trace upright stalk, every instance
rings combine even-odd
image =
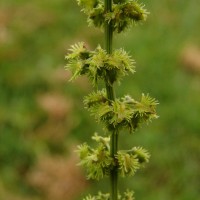
[[[117,167],[114,166],[112,170],[111,168],[111,191],[110,196],[111,194],[111,200],[117,200],[118,192],[118,171]],[[105,22],[105,47],[108,54],[110,54],[112,53],[112,49],[113,33],[112,23]],[[111,157],[115,160],[115,155],[117,154],[118,148],[118,130],[114,130],[111,134],[110,143],[110,153]],[[109,81],[105,81],[106,85],[107,98],[110,100],[114,101],[115,100],[115,96],[113,86],[114,85],[107,82]],[[112,0],[105,0],[105,12],[111,12],[112,10]],[[108,78],[113,75],[108,73],[110,72],[107,72],[107,76]]]
[[[104,194],[100,192],[94,196],[89,195],[82,200],[103,199],[118,200],[118,194],[123,199],[134,200],[134,192],[128,189],[121,195],[118,190],[118,175],[124,177],[133,176],[138,169],[144,166],[149,160],[150,155],[147,150],[140,147],[133,147],[127,150],[118,150],[118,143],[119,130],[124,129],[132,133],[139,127],[141,123],[150,121],[154,118],[157,118],[156,111],[157,101],[149,96],[142,94],[141,101],[137,101],[129,95],[115,99],[114,83],[119,82],[126,74],[135,72],[135,61],[122,49],[118,49],[112,50],[113,37],[113,33],[120,33],[126,30],[132,24],[146,19],[148,12],[144,9],[144,5],[132,0],[77,0],[84,13],[88,15],[88,20],[89,24],[100,28],[105,27],[105,48],[101,48],[100,44],[94,51],[88,50],[83,42],[81,42],[71,46],[70,53],[66,57],[68,62],[66,68],[71,70],[73,75],[71,81],[82,75],[88,76],[94,87],[98,86],[98,80],[105,80],[106,94],[104,89],[93,92],[84,98],[84,102],[85,106],[95,118],[97,122],[102,122],[106,127],[105,131],[110,131],[109,136],[103,137],[95,133],[92,139],[98,143],[97,148],[92,148],[86,143],[79,145],[77,151],[81,160],[79,164],[85,167],[88,179],[100,180],[106,176],[110,176],[111,189],[109,193]]]

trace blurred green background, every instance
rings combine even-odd
[[[90,137],[97,130],[102,133],[101,129],[83,108],[82,98],[91,91],[91,87],[86,78],[81,78],[73,83],[68,82],[70,74],[64,70],[65,62],[64,57],[70,45],[79,41],[85,41],[90,48],[95,48],[99,42],[103,46],[104,38],[103,32],[96,29],[87,27],[86,18],[74,0],[1,0],[0,5],[0,200],[64,200],[80,199],[88,192],[94,193],[98,190],[108,191],[109,179],[98,182],[85,181],[84,172],[76,166],[77,160],[74,150],[77,145],[84,141],[91,142]],[[200,9],[199,0],[184,1],[180,0],[153,0],[149,1],[143,0],[151,14],[146,23],[134,27],[126,33],[114,37],[114,48],[124,47],[133,56],[137,63],[135,75],[125,78],[121,85],[116,87],[117,96],[129,94],[138,99],[142,92],[147,93],[159,100],[158,113],[160,118],[139,130],[133,136],[126,133],[120,133],[120,148],[127,148],[137,145],[148,149],[151,153],[151,160],[145,169],[139,171],[134,177],[126,179],[120,179],[120,187],[122,191],[126,188],[134,189],[136,199],[161,200],[196,200],[200,199],[200,90]]]

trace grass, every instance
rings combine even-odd
[[[83,141],[97,129],[101,132],[101,127],[97,127],[83,107],[81,98],[90,88],[86,80],[78,80],[75,85],[67,82],[67,75],[62,77],[62,71],[65,64],[64,56],[69,46],[75,42],[83,40],[93,49],[99,42],[103,44],[103,34],[97,30],[86,27],[85,17],[76,5],[75,1],[63,0],[26,1],[2,0],[0,6],[0,84],[0,183],[2,199],[7,199],[11,193],[13,200],[18,198],[32,199],[36,197],[40,199],[49,198],[28,184],[25,177],[36,164],[39,155],[47,154],[51,156],[60,155],[67,158],[71,141]],[[180,57],[183,48],[189,44],[200,45],[199,31],[200,11],[197,0],[193,0],[185,2],[178,0],[173,1],[167,0],[161,1],[154,0],[145,2],[151,13],[147,22],[141,26],[134,27],[127,33],[114,38],[115,47],[123,47],[131,53],[137,62],[136,74],[125,80],[122,85],[117,88],[117,94],[128,93],[138,98],[141,92],[148,93],[158,99],[160,103],[158,110],[160,118],[149,125],[144,127],[133,136],[131,140],[123,141],[124,146],[141,145],[148,149],[152,155],[149,165],[126,183],[121,179],[120,183],[122,188],[129,187],[135,189],[136,199],[163,200],[174,199],[178,200],[199,199],[199,181],[200,125],[200,100],[199,96],[200,86],[199,74],[189,73],[183,69]],[[45,94],[56,94],[63,96],[67,103],[73,101],[73,107],[64,118],[57,118],[43,109],[38,102],[38,97]],[[100,182],[90,186],[91,191],[97,187],[106,188],[108,183]],[[56,129],[58,133],[63,136],[56,140],[56,136],[48,129],[50,125]],[[57,127],[58,121],[62,124]],[[48,133],[43,134],[47,129]]]

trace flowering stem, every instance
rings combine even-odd
[[[112,49],[113,33],[112,24],[107,22],[105,22],[105,45],[107,53],[110,54],[112,53]],[[112,170],[111,168],[111,200],[117,200],[118,192],[118,171],[116,167],[115,166]],[[115,160],[115,155],[117,154],[118,148],[118,130],[114,130],[111,134],[110,145],[110,153],[111,157]],[[115,96],[113,86],[113,84],[107,82],[110,82],[108,81],[104,81],[106,82],[106,86],[107,98],[110,100],[115,100]],[[109,12],[112,11],[112,0],[105,0],[105,12]],[[107,73],[107,78],[111,78],[112,74]]]
[[[89,51],[82,42],[71,46],[70,52],[66,57],[68,63],[66,67],[72,70],[73,75],[71,79],[72,80],[82,75],[87,75],[93,84],[98,88],[98,81],[103,79],[105,81],[106,95],[104,90],[98,90],[85,97],[84,104],[98,122],[102,122],[107,126],[105,130],[109,130],[109,137],[102,137],[96,134],[91,138],[98,143],[98,147],[94,149],[89,146],[85,143],[79,146],[77,151],[81,160],[80,165],[86,167],[87,175],[88,179],[94,179],[98,180],[109,174],[111,186],[110,193],[104,194],[100,193],[95,196],[88,195],[84,200],[89,199],[101,199],[118,200],[118,175],[124,177],[129,176],[133,176],[137,170],[143,166],[143,164],[148,162],[150,155],[146,150],[140,147],[134,147],[128,150],[118,150],[119,132],[122,128],[128,129],[130,133],[135,132],[136,128],[143,122],[147,122],[154,118],[157,118],[156,111],[156,105],[159,103],[148,95],[142,94],[141,101],[136,101],[128,95],[118,99],[115,98],[114,83],[119,82],[123,76],[127,75],[129,72],[133,73],[135,68],[134,61],[123,49],[113,50],[113,32],[121,33],[126,30],[130,25],[140,21],[144,21],[148,13],[142,4],[137,3],[137,0],[133,1],[125,0],[100,0],[77,0],[78,4],[83,7],[82,11],[88,15],[88,23],[97,27],[105,27],[105,45],[104,49],[99,46],[93,51]],[[120,194],[120,199],[134,200],[132,191],[127,190],[122,197]]]

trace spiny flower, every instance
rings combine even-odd
[[[71,49],[68,50],[72,53],[70,53],[66,56],[64,57],[68,60],[75,59],[84,59],[88,58],[88,54],[89,54],[88,50],[87,50],[85,45],[84,42],[79,42],[79,43],[72,45],[71,44]]]
[[[133,176],[135,174],[136,170],[140,168],[139,162],[136,156],[131,154],[120,151],[119,151],[116,156],[117,160],[118,160],[119,170],[120,173],[122,177],[129,176]]]
[[[83,101],[87,109],[88,108],[89,108],[97,104],[104,103],[108,101],[107,97],[106,96],[106,91],[104,90],[99,90],[101,91],[93,92],[84,98],[84,101]]]
[[[141,147],[133,147],[131,150],[132,154],[137,156],[139,163],[141,164],[149,162],[150,155],[148,151],[145,149]]]

